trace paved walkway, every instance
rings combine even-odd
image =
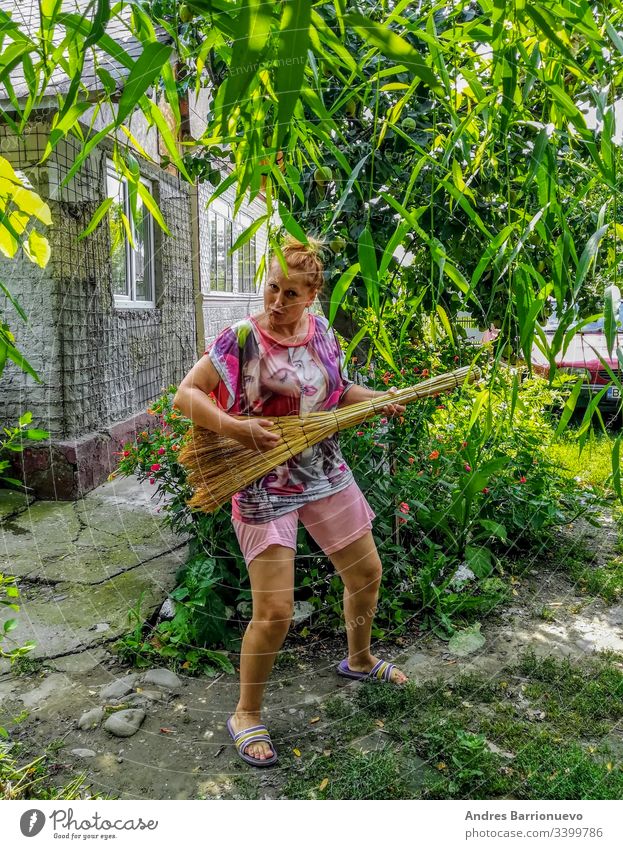
[[[175,584],[175,573],[186,559],[186,545],[165,527],[156,505],[150,499],[152,489],[129,478],[107,482],[77,502],[34,501],[21,495],[0,489],[0,559],[2,573],[19,577],[20,592],[18,626],[10,635],[19,645],[32,638],[38,644],[31,657],[50,659],[109,643],[128,630],[128,610],[136,605],[143,593],[142,609],[146,618],[162,603]],[[16,615],[8,608],[0,608],[0,624]],[[5,661],[0,672],[9,668]]]

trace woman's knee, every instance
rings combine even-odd
[[[379,556],[375,553],[362,562],[354,564],[342,572],[343,581],[349,591],[354,592],[359,592],[369,590],[377,590],[382,577],[382,565]]]
[[[254,625],[267,629],[273,632],[287,631],[292,620],[294,608],[292,600],[285,601],[267,600],[259,605],[254,605],[252,621]]]

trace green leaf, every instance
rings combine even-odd
[[[507,541],[507,530],[505,526],[492,520],[484,519],[479,519],[478,523],[488,532],[489,536],[493,536],[502,540],[503,541]]]
[[[583,383],[583,379],[578,379],[575,384],[571,393],[565,404],[561,417],[555,432],[555,436],[559,436],[565,429],[573,414]]]
[[[32,412],[28,411],[19,417],[18,423],[20,427],[24,427],[28,425],[32,422],[33,416]]]
[[[25,438],[33,440],[40,440],[47,439],[50,435],[48,431],[41,429],[36,428],[32,428],[27,430],[24,434]]]
[[[114,199],[112,197],[108,197],[99,205],[86,228],[78,235],[78,241],[90,235],[97,227],[106,214]]]
[[[575,291],[578,292],[585,278],[591,263],[595,258],[597,254],[601,240],[609,228],[609,223],[599,228],[589,239],[581,255],[576,273],[575,284]]]
[[[378,271],[375,248],[373,239],[369,225],[360,234],[358,242],[358,256],[361,274],[368,294],[368,300],[377,315],[379,311],[379,300]]]
[[[236,240],[231,248],[228,252],[229,255],[233,254],[238,249],[252,238],[252,237],[267,220],[269,216],[268,215],[264,215],[252,222],[250,226],[245,229]]]
[[[23,245],[23,249],[27,256],[41,268],[45,268],[51,256],[51,250],[47,238],[35,230],[31,230],[27,241]]]
[[[124,86],[117,110],[116,122],[117,126],[122,123],[138,104],[141,98],[156,78],[161,74],[163,65],[168,62],[172,49],[170,45],[154,42],[146,45],[142,53],[132,68]]]
[[[376,22],[360,13],[350,13],[344,16],[344,24],[356,30],[364,40],[373,45],[384,55],[396,62],[403,65],[414,75],[419,78],[438,94],[443,95],[443,88],[437,78],[420,53],[406,40],[381,23]]]
[[[289,127],[305,76],[309,38],[309,30],[311,15],[311,2],[307,0],[287,0],[282,5],[282,12],[279,39],[279,51],[275,76],[275,92],[278,98],[278,125],[276,143],[277,150],[281,147],[282,141]]]
[[[620,455],[621,441],[623,438],[623,434],[619,434],[613,443],[611,451],[612,473],[612,485],[620,501],[623,503],[623,491],[621,483],[621,468]]]
[[[291,213],[287,209],[281,202],[278,205],[279,215],[286,230],[295,238],[304,244],[308,243],[307,235]]]
[[[619,308],[621,300],[620,291],[615,285],[606,287],[604,309],[604,332],[606,339],[609,355],[611,358],[616,339]]]

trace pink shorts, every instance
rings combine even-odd
[[[329,556],[362,536],[370,530],[375,515],[356,482],[353,482],[349,487],[333,495],[306,504],[274,520],[259,524],[254,524],[232,519],[232,523],[244,558],[247,566],[263,551],[270,545],[276,544],[297,550],[297,531],[299,518],[323,552]]]

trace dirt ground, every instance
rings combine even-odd
[[[53,752],[53,781],[60,786],[80,773],[95,793],[122,799],[189,799],[238,798],[241,794],[267,798],[279,797],[280,787],[299,759],[311,759],[323,750],[330,721],[323,712],[323,702],[339,693],[348,697],[359,684],[338,678],[333,669],[346,652],[343,637],[316,638],[312,635],[305,640],[298,636],[290,636],[279,658],[268,689],[264,717],[280,756],[279,764],[268,770],[252,769],[237,757],[224,725],[237,700],[237,676],[224,674],[215,679],[180,677],[180,686],[172,689],[130,677],[131,692],[115,701],[102,695],[102,689],[128,675],[144,674],[119,662],[107,644],[39,662],[23,674],[8,673],[0,676],[0,722],[11,729],[12,738],[23,743],[20,759],[39,755],[46,747]],[[608,605],[579,591],[563,568],[565,546],[571,556],[580,542],[593,552],[596,564],[612,556],[619,538],[613,523],[606,516],[603,528],[595,529],[580,522],[560,534],[562,553],[542,552],[519,578],[513,578],[513,600],[482,621],[483,647],[464,658],[451,654],[447,643],[429,634],[419,634],[416,622],[409,635],[395,642],[373,646],[376,655],[391,657],[416,682],[472,671],[493,675],[530,646],[538,656],[551,655],[579,660],[605,648],[623,654],[623,604]],[[85,711],[104,705],[143,708],[147,714],[138,732],[127,738],[117,738],[101,727],[81,731],[76,724]],[[11,718],[27,712],[21,722],[13,725]],[[544,606],[551,612],[545,619],[542,614]]]

